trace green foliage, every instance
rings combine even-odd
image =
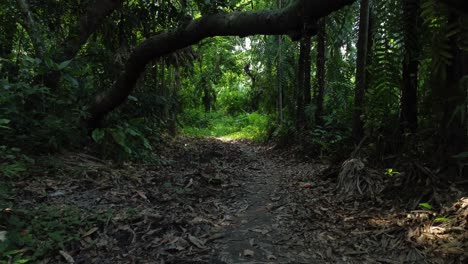
[[[227,139],[240,139],[244,138],[262,142],[267,140],[269,128],[272,124],[271,118],[269,116],[257,113],[244,113],[233,116],[227,115],[222,112],[217,112],[205,113],[200,110],[195,109],[185,110],[181,120],[182,125],[181,132],[189,136],[200,137],[217,137]]]
[[[27,169],[28,165],[35,161],[24,154],[22,152],[19,148],[10,148],[6,146],[0,146],[0,176],[5,176],[11,178],[18,176],[28,170]]]
[[[419,203],[419,206],[425,209],[431,210],[434,208],[428,203]]]
[[[376,1],[374,7],[375,12],[374,19],[375,30],[373,38],[372,54],[369,69],[369,88],[366,95],[366,112],[365,119],[367,128],[379,133],[382,131],[391,132],[396,126],[394,120],[398,120],[399,108],[400,90],[402,80],[401,69],[403,61],[403,36],[402,32],[403,26],[402,21],[402,5],[401,0],[392,0],[390,1]]]
[[[134,119],[127,123],[125,123],[113,127],[97,129],[93,131],[91,136],[94,142],[98,144],[101,154],[105,157],[111,158],[119,161],[132,160],[136,160],[148,162],[153,162],[158,160],[153,152],[154,150],[149,138],[148,137],[153,132],[150,128],[146,126],[142,119]]]
[[[392,168],[388,168],[386,169],[384,174],[387,176],[392,177],[392,176],[400,174],[401,173]]]
[[[54,254],[58,254],[58,250],[65,250],[69,245],[79,241],[83,233],[100,224],[106,219],[106,214],[93,215],[70,206],[42,206],[38,208],[25,210],[13,209],[4,205],[6,204],[0,204],[0,219],[1,227],[6,229],[6,240],[0,243],[0,263],[19,263],[34,262]],[[0,202],[2,197],[9,194],[4,190],[0,188]]]
[[[56,150],[79,140],[76,127],[77,120],[84,115],[84,112],[79,110],[72,102],[76,100],[75,94],[71,91],[67,94],[59,94],[42,85],[37,85],[33,84],[37,74],[45,73],[51,70],[56,70],[65,71],[71,61],[66,61],[59,64],[54,63],[49,60],[42,61],[28,57],[25,57],[19,61],[20,65],[20,72],[15,81],[10,81],[6,79],[0,79],[0,107],[2,123],[0,128],[4,137],[0,140],[0,144],[8,145],[13,147],[20,147],[27,152],[31,152],[40,149],[43,151],[49,151]],[[65,73],[65,81],[70,89],[75,87],[77,81]],[[76,137],[69,137],[73,134]]]
[[[222,91],[218,97],[218,104],[222,110],[231,115],[235,115],[245,111],[247,110],[249,97],[248,96],[245,91],[239,90],[229,90],[224,92],[223,93]]]

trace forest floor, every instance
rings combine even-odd
[[[337,177],[326,177],[322,175],[329,165],[295,159],[291,154],[246,141],[223,141],[216,139],[192,139],[181,137],[163,151],[166,164],[158,166],[130,165],[116,166],[84,154],[69,154],[62,158],[61,173],[41,172],[42,176],[16,183],[18,199],[25,206],[44,204],[58,208],[72,207],[80,210],[80,221],[92,223],[69,231],[75,234],[78,239],[60,253],[43,259],[41,263],[101,263],[268,263],[467,263],[467,229],[454,231],[451,240],[438,233],[423,233],[424,220],[418,221],[418,217],[431,217],[431,213],[421,210],[411,212],[399,210],[390,200],[378,199],[351,198],[340,195],[335,191]],[[468,199],[464,199],[452,211],[453,219],[466,225],[468,214]],[[440,246],[439,240],[449,240],[449,246]],[[424,227],[434,227],[434,221]]]

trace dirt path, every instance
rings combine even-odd
[[[335,186],[334,178],[324,179],[317,176],[325,166],[307,162],[300,162],[288,156],[248,142],[225,142],[214,139],[195,140],[182,138],[172,144],[170,149],[166,149],[164,159],[171,161],[159,166],[140,166],[130,165],[116,167],[88,156],[72,154],[63,159],[62,176],[45,176],[22,187],[20,198],[26,205],[44,203],[54,206],[73,206],[85,212],[106,215],[106,220],[95,224],[91,230],[77,230],[83,239],[68,249],[68,254],[74,258],[75,263],[209,263],[217,264],[244,263],[429,263],[423,252],[407,242],[407,229],[385,218],[395,213],[382,202],[374,202],[337,196],[333,190]],[[65,263],[63,257],[58,254],[43,263]],[[313,188],[304,188],[304,182],[316,182],[318,186]],[[437,259],[433,259],[433,263],[457,263]],[[89,216],[83,213],[83,221]]]
[[[288,212],[287,204],[284,199],[287,194],[282,185],[289,173],[283,161],[277,157],[272,159],[267,157],[264,149],[243,143],[239,145],[242,153],[248,161],[246,168],[239,168],[250,181],[243,183],[245,193],[242,198],[248,206],[245,210],[240,210],[233,218],[230,226],[220,229],[226,233],[226,237],[221,242],[219,258],[226,263],[313,263],[310,254],[301,242],[292,236],[287,224],[292,221],[292,215]]]
[[[316,175],[325,168],[317,164],[300,162],[290,157],[269,151],[265,148],[242,142],[231,142],[232,146],[238,147],[246,161],[235,168],[240,177],[233,181],[241,180],[240,198],[242,207],[231,219],[229,225],[223,226],[218,231],[226,234],[224,238],[216,243],[214,247],[219,263],[343,263],[402,263],[406,261],[413,263],[425,263],[424,257],[411,247],[405,244],[401,230],[371,224],[367,221],[372,215],[365,201],[344,201],[335,197],[334,182],[321,179]],[[318,188],[304,188],[304,182],[313,182],[318,184]],[[399,236],[394,236],[394,232],[400,232]]]

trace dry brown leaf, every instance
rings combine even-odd
[[[89,236],[94,233],[98,230],[99,230],[99,228],[95,227],[91,229],[82,235],[82,238]]]
[[[188,237],[189,241],[198,248],[201,249],[207,248],[205,246],[205,243],[201,240],[196,237],[189,234]]]

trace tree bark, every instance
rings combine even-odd
[[[178,95],[181,84],[181,80],[180,65],[176,64],[178,65],[173,66],[175,67],[175,77],[174,75],[175,80],[174,85],[171,96],[171,115],[169,123],[169,131],[172,136],[178,135],[177,134],[177,116],[179,112],[179,108]]]
[[[304,36],[300,43],[300,51],[298,67],[298,82],[296,104],[297,104],[296,115],[296,128],[305,128],[307,124],[305,109],[306,105],[310,104],[310,81],[311,59],[310,55],[311,47],[311,36]],[[306,100],[307,94],[309,94],[309,98]]]
[[[315,99],[316,102],[315,120],[316,125],[323,126],[323,101],[324,97],[325,75],[325,53],[326,49],[325,42],[326,41],[325,22],[323,18],[319,23],[317,37],[317,53],[316,68],[317,90],[316,88],[317,93]]]
[[[17,31],[17,28],[14,14],[10,13],[6,13],[0,14],[0,23],[4,30],[0,36],[0,60],[5,59],[10,61],[2,61],[2,65],[0,68],[0,75],[7,79],[11,81],[15,80],[18,75],[18,68],[16,64],[11,61],[13,53],[15,40],[14,37]]]
[[[311,103],[311,97],[312,99],[311,90],[311,37],[307,36],[305,40],[305,48],[307,52],[306,55],[304,65],[305,65],[304,72],[304,103],[305,107],[309,106]]]
[[[70,33],[57,52],[52,55],[52,59],[56,62],[61,62],[73,59],[92,34],[96,31],[103,22],[107,16],[122,6],[124,0],[96,0],[93,4],[88,7],[87,11],[77,22],[71,29]],[[53,71],[42,77],[45,85],[53,90],[58,90],[61,74],[59,71]],[[25,0],[17,0],[21,2]]]
[[[443,91],[442,106],[443,114],[441,123],[439,144],[442,148],[440,160],[442,164],[457,167],[452,156],[467,151],[468,140],[467,129],[468,125],[463,113],[467,106],[468,68],[468,52],[462,49],[459,41],[463,41],[463,36],[468,33],[468,29],[461,21],[459,15],[454,12],[450,14],[449,23],[452,24],[459,22],[462,30],[457,34],[451,36],[449,40],[453,56],[451,62],[446,68],[447,78],[445,83],[445,87]]]
[[[420,0],[404,0],[404,17],[405,21],[404,36],[404,42],[405,52],[403,64],[403,85],[401,93],[401,101],[400,126],[402,133],[408,130],[415,133],[418,125],[417,102],[418,72],[419,63],[418,59],[419,49],[418,33],[419,11]]]
[[[305,119],[304,104],[304,78],[305,58],[306,54],[304,42],[304,37],[300,42],[300,52],[298,61],[297,76],[296,100],[296,121],[296,128],[299,129],[302,127]]]
[[[277,107],[279,125],[283,123],[283,97],[282,76],[282,67],[281,69],[282,63],[282,35],[278,35],[277,38],[278,52],[277,56],[276,73],[277,95]],[[282,9],[282,0],[278,0],[277,5],[278,9]]]
[[[95,32],[105,19],[109,15],[122,6],[124,0],[96,0],[93,5],[89,6],[85,15],[81,17],[77,23],[71,30],[70,34],[62,45],[63,49],[58,53],[54,55],[54,60],[59,62],[73,59],[92,34]],[[58,88],[60,76],[60,73],[53,73],[47,80],[52,88]]]
[[[360,10],[359,33],[357,48],[356,75],[356,83],[354,103],[353,120],[353,126],[352,130],[353,136],[355,143],[359,143],[364,135],[364,125],[363,121],[364,107],[364,98],[367,80],[366,79],[367,53],[368,34],[369,26],[369,0],[361,0]]]
[[[314,25],[316,20],[346,5],[351,4],[355,0],[335,0],[331,1],[311,0],[297,0],[287,7],[277,11],[240,12],[211,14],[192,21],[176,30],[153,36],[141,43],[130,56],[121,75],[116,81],[111,89],[97,95],[88,107],[90,116],[87,122],[91,128],[95,127],[106,115],[124,102],[133,90],[135,82],[143,71],[147,63],[161,56],[197,43],[205,38],[217,36],[237,36],[244,37],[257,34],[274,35],[286,34],[296,31],[302,31],[304,23]]]
[[[109,15],[122,6],[124,0],[96,0],[93,5],[89,6],[86,12],[72,28],[68,36],[62,45],[63,49],[59,51],[60,52],[53,57],[57,61],[65,61],[74,58],[83,45],[86,43],[89,38],[99,27]]]
[[[257,85],[256,84],[256,77],[255,75],[250,68],[251,64],[249,63],[244,66],[244,71],[246,74],[251,80],[251,100],[249,104],[249,110],[252,111],[258,111],[260,102],[261,94],[262,96],[262,91],[258,89]]]

